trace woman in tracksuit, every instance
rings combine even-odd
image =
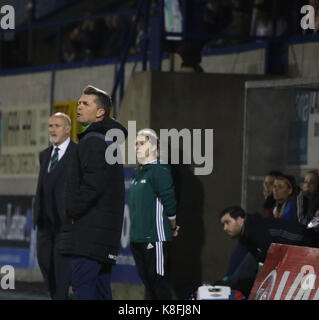
[[[131,248],[137,268],[139,274],[145,287],[145,298],[152,300],[164,300],[172,298],[171,290],[168,281],[168,249],[173,236],[177,236],[179,227],[176,224],[176,218],[175,214],[176,208],[175,192],[171,174],[170,166],[166,164],[161,164],[157,158],[157,151],[158,143],[156,133],[150,129],[144,129],[138,132],[136,142],[136,150],[139,166],[135,169],[130,188],[130,199],[129,203],[131,224],[130,229],[130,234]]]

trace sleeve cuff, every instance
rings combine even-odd
[[[172,220],[176,219],[176,215],[172,216],[168,216],[169,221],[170,220]]]

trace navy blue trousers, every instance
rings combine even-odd
[[[239,242],[238,242],[233,252],[229,261],[226,275],[227,277],[231,277],[241,263],[249,252],[246,246],[245,246]]]
[[[75,256],[71,256],[72,272],[72,280],[71,280],[73,292],[74,293],[73,298],[75,300],[112,300],[112,295],[110,282],[111,274],[111,265],[103,264],[94,260],[85,257]]]

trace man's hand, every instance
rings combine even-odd
[[[180,226],[176,225],[174,229],[172,229],[173,234],[172,235],[173,237],[177,237],[178,236],[178,232],[180,228]]]

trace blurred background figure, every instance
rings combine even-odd
[[[318,33],[319,27],[319,0],[308,0],[308,4],[312,6],[314,8],[315,14],[315,28],[314,30],[308,29],[312,33]]]
[[[251,25],[251,36],[261,37],[282,36],[287,32],[288,28],[288,24],[286,20],[283,16],[278,16],[274,21],[272,15],[271,8],[267,2],[263,1],[258,1],[254,8],[252,16]],[[276,27],[274,24],[275,21]]]
[[[263,206],[264,210],[265,216],[269,217],[273,217],[273,212],[275,205],[276,202],[273,196],[273,188],[274,182],[276,177],[282,175],[282,173],[278,171],[270,171],[266,176],[263,183],[263,193],[265,201]]]
[[[16,66],[22,67],[31,66],[34,62],[34,33],[32,28],[32,25],[35,20],[35,9],[32,2],[26,3],[23,19],[20,26],[21,30],[15,32],[15,46],[12,50],[10,55],[12,55],[12,63],[18,65]]]
[[[87,17],[81,24],[74,27],[68,35],[63,47],[63,60],[67,62],[78,61],[76,60],[87,61],[93,59],[96,55],[100,37],[96,20],[90,18],[91,14],[92,13],[88,12],[84,15]]]
[[[318,171],[316,170],[311,170],[306,173],[306,174],[304,178],[303,186],[301,191],[299,195],[303,197],[303,216],[304,222],[305,224],[312,220],[316,213],[319,209],[319,180]]]
[[[275,206],[273,212],[274,218],[282,218],[288,220],[297,220],[297,208],[295,204],[296,202],[297,189],[296,182],[294,177],[290,175],[285,175],[281,175],[276,177],[273,185],[273,196],[275,200]]]
[[[100,28],[100,32],[102,41],[101,46],[99,50],[98,56],[102,58],[113,57],[120,56],[121,52],[121,48],[126,45],[127,37],[129,28],[126,19],[121,16],[117,15],[108,16],[103,19],[102,27]]]
[[[232,24],[233,20],[233,11],[231,7],[230,2],[226,0],[211,0],[206,3],[203,13],[203,20],[205,31],[212,36],[221,35],[226,34],[230,25]],[[213,39],[206,44],[207,47],[215,47],[222,44],[226,40],[221,40],[221,36]]]

